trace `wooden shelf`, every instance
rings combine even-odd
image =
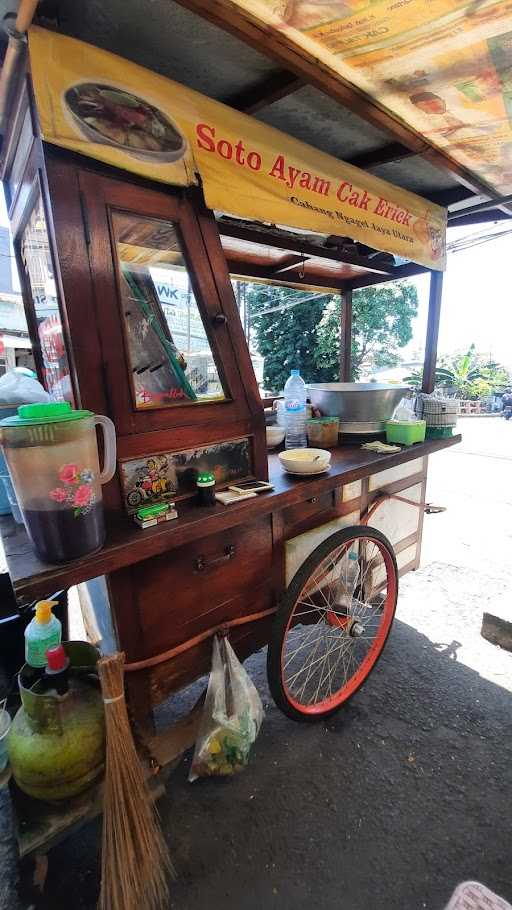
[[[303,479],[293,477],[282,471],[277,455],[269,455],[269,475],[275,490],[232,506],[196,507],[189,502],[178,503],[179,519],[142,531],[126,515],[107,516],[107,541],[102,550],[76,561],[58,565],[44,563],[34,552],[23,525],[16,524],[11,517],[0,517],[0,531],[10,576],[17,601],[21,604],[38,597],[45,597],[57,591],[161,554],[173,548],[295,504],[366,476],[433,453],[454,445],[461,441],[461,435],[449,439],[431,440],[404,449],[398,454],[378,455],[361,449],[359,445],[346,445],[332,450],[331,468],[328,473]]]

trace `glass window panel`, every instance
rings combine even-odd
[[[43,382],[47,390],[55,400],[66,400],[74,403],[70,373],[58,303],[57,293],[50,250],[49,238],[41,194],[39,194],[33,210],[22,236],[21,243],[21,256],[30,281],[32,299],[41,351],[43,375]]]
[[[112,218],[119,268],[123,315],[136,407],[140,409],[159,408],[180,404],[223,400],[225,391],[184,261],[177,231],[174,223],[114,212]]]

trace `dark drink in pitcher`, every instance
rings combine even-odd
[[[63,562],[80,558],[102,547],[105,540],[101,485],[111,479],[115,470],[115,429],[110,419],[82,410],[73,410],[67,401],[58,403],[25,405],[18,408],[18,415],[1,421],[0,428],[3,449],[28,534],[39,556],[47,562]],[[100,473],[96,432],[96,425],[101,425],[104,435],[105,469]]]
[[[74,509],[65,508],[61,511],[47,511],[43,509],[27,509],[24,513],[25,525],[34,547],[40,557],[47,562],[63,562],[76,559],[102,547],[105,539],[105,530],[102,503],[94,503],[86,514],[76,516]]]

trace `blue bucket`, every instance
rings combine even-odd
[[[7,492],[3,483],[0,483],[0,515],[7,515],[12,513],[12,510],[9,498]],[[6,418],[17,414],[17,406],[0,406],[0,419]],[[8,475],[8,468],[1,449],[0,447],[0,475]]]

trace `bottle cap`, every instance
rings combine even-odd
[[[52,617],[52,607],[58,605],[58,601],[47,600],[43,600],[36,603],[35,614],[36,622],[42,624],[48,623]]]
[[[300,376],[300,370],[298,369],[291,369],[291,375],[294,376]]]
[[[213,473],[209,472],[203,472],[198,474],[196,481],[196,485],[201,488],[206,487],[210,487],[215,485],[215,477]]]
[[[69,660],[66,655],[63,645],[59,644],[50,648],[46,651],[48,671],[55,673],[64,670],[69,664]]]

